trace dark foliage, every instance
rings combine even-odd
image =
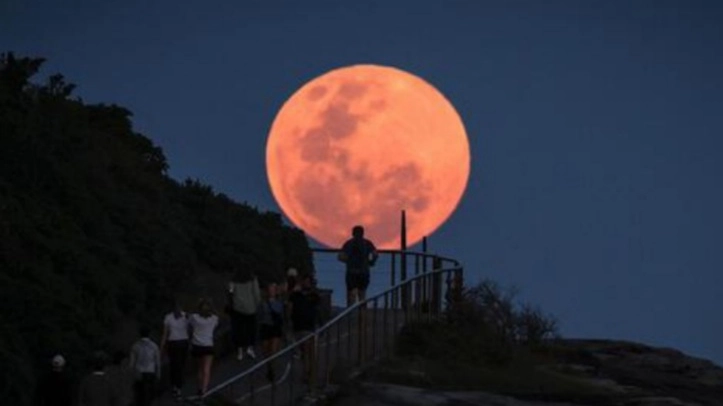
[[[512,289],[505,290],[491,280],[484,280],[477,285],[460,293],[460,299],[448,308],[444,319],[433,323],[411,324],[404,327],[398,339],[397,345],[401,355],[418,356],[433,360],[444,360],[460,363],[503,365],[507,363],[521,350],[541,350],[550,339],[558,337],[557,321],[554,317],[544,314],[537,308],[529,304],[520,304],[515,302],[516,291]]]
[[[74,87],[60,75],[51,76],[44,85],[30,82],[44,61],[5,54],[0,59],[0,296],[3,300],[0,321],[0,398],[6,404],[29,405],[40,372],[48,369],[51,354],[62,352],[70,361],[71,372],[80,373],[93,349],[107,348],[119,321],[128,319],[157,324],[162,312],[168,309],[175,291],[193,292],[192,282],[199,274],[231,274],[240,267],[251,268],[263,280],[280,279],[289,265],[305,273],[312,271],[312,258],[306,239],[302,231],[282,225],[281,215],[238,204],[195,179],[179,183],[167,176],[168,164],[161,148],[144,136],[133,131],[128,110],[114,105],[88,105],[70,96]]]

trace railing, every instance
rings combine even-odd
[[[394,336],[406,322],[423,320],[430,321],[442,314],[455,292],[459,291],[462,285],[463,270],[455,260],[425,253],[382,250],[381,255],[391,255],[391,287],[347,308],[312,333],[298,338],[285,348],[211,389],[202,398],[206,400],[215,398],[225,404],[295,404],[302,396],[315,397],[322,393],[338,378],[344,378],[357,369],[393,353]],[[414,258],[414,275],[408,276],[406,272],[408,258]],[[319,249],[314,252],[336,254],[339,250]],[[399,283],[396,276],[396,264],[399,258]]]

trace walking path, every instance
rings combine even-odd
[[[398,310],[368,310],[364,312],[363,320],[364,338],[360,344],[360,330],[359,313],[341,321],[322,334],[319,338],[316,360],[317,387],[333,382],[349,372],[359,363],[359,354],[363,351],[363,359],[377,358],[386,353],[393,341],[393,337],[404,322],[404,314]],[[308,383],[303,377],[301,356],[295,351],[289,351],[273,363],[274,379],[271,384],[267,368],[262,367],[242,382],[235,382],[222,390],[220,395],[224,400],[239,403],[266,405],[283,405],[292,404],[310,393]],[[249,369],[262,360],[260,351],[257,351],[257,360],[251,360],[247,355],[242,362],[236,359],[233,352],[227,356],[215,359],[209,388],[213,388]],[[193,374],[187,376],[183,396],[190,398],[195,394],[197,388],[195,370],[195,361],[191,359],[194,369]],[[161,406],[179,405],[167,391],[154,405]],[[192,402],[180,402],[187,404]]]

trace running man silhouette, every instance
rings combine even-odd
[[[363,301],[366,296],[366,291],[369,285],[370,279],[370,267],[373,267],[378,257],[378,253],[373,243],[364,237],[364,228],[359,225],[352,227],[352,238],[345,242],[340,251],[338,257],[340,261],[346,263],[346,275],[345,275],[347,291],[347,306],[351,306],[358,301]]]

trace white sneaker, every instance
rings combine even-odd
[[[244,353],[242,348],[239,348],[237,354],[237,359],[238,361],[242,361],[244,357]]]
[[[252,360],[256,358],[256,355],[252,347],[249,347],[246,352]]]

